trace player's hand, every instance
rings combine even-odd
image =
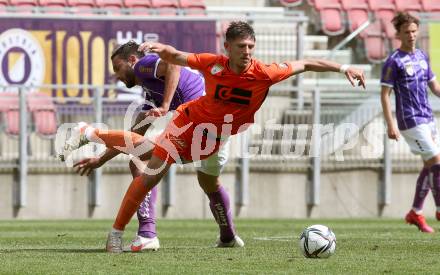
[[[160,117],[166,115],[166,114],[169,110],[168,108],[164,107],[157,107],[159,108],[154,108],[149,111],[148,115],[155,117]]]
[[[366,86],[365,82],[365,78],[363,70],[352,67],[349,67],[345,73],[346,77],[348,79],[354,88],[356,85],[355,81],[357,81],[357,86],[361,86],[365,89]]]
[[[77,168],[76,172],[82,176],[85,175],[90,175],[90,174],[93,170],[98,168],[102,166],[98,157],[94,157],[96,158],[86,158],[74,164],[74,168]]]
[[[155,53],[159,54],[165,49],[166,45],[156,42],[144,42],[139,46],[138,51],[144,52]]]
[[[387,133],[389,138],[398,141],[400,137],[400,133],[398,129],[393,126],[394,127],[388,127]]]

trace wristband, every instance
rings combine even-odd
[[[347,64],[343,64],[342,66],[341,64],[340,70],[339,68],[340,73],[344,73],[345,74],[348,69],[348,68],[351,66]]]

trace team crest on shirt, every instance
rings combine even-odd
[[[410,63],[406,64],[405,65],[405,69],[406,73],[410,76],[413,76],[415,72],[414,71],[413,65]]]
[[[421,60],[419,63],[419,64],[423,70],[427,70],[428,69],[428,65],[426,61],[425,60]]]
[[[223,66],[219,64],[215,64],[211,69],[211,74],[214,75],[222,71],[223,71],[224,67]]]

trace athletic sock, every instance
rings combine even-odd
[[[141,204],[137,211],[138,223],[139,221],[138,235],[147,238],[152,238],[156,237],[156,227],[155,220],[156,222],[155,213],[155,206],[157,195],[157,186],[155,186],[147,195]]]
[[[431,179],[430,179],[432,187],[432,192],[436,206],[439,207],[440,207],[440,164],[434,164],[430,169],[430,175]]]
[[[123,199],[115,221],[113,227],[115,229],[120,230],[124,230],[126,225],[128,224],[131,218],[139,207],[141,203],[145,198],[145,197],[149,191],[143,182],[143,176],[137,176],[132,182],[127,190]]]
[[[420,213],[423,208],[423,205],[426,197],[430,189],[429,180],[429,169],[424,167],[421,171],[417,180],[415,193],[413,201],[412,209],[417,213]]]
[[[225,243],[232,241],[235,235],[234,229],[234,225],[232,221],[232,212],[230,208],[230,204],[229,197],[225,189],[221,185],[217,192],[207,194],[210,201],[210,205],[211,211],[215,219],[219,226],[220,232],[220,240]]]

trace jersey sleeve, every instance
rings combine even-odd
[[[217,60],[218,56],[213,54],[206,53],[196,54],[193,53],[188,55],[187,60],[188,65],[190,68],[198,70],[203,72],[204,71],[213,63]]]
[[[428,68],[427,72],[428,76],[428,82],[430,82],[436,79],[436,76],[432,70],[431,65],[428,59]]]
[[[389,58],[388,58],[385,63],[382,69],[381,80],[381,85],[393,88],[397,77],[397,71],[396,64],[393,59]]]
[[[155,79],[157,74],[156,75],[157,66],[160,60],[160,58],[156,55],[147,55],[143,57],[135,64],[134,68],[134,72],[137,77],[141,79]]]
[[[273,63],[269,65],[264,65],[265,67],[265,71],[268,76],[272,82],[274,84],[288,78],[289,77],[293,75],[293,68],[290,62],[284,62],[286,63],[282,63],[276,64],[278,63]]]

